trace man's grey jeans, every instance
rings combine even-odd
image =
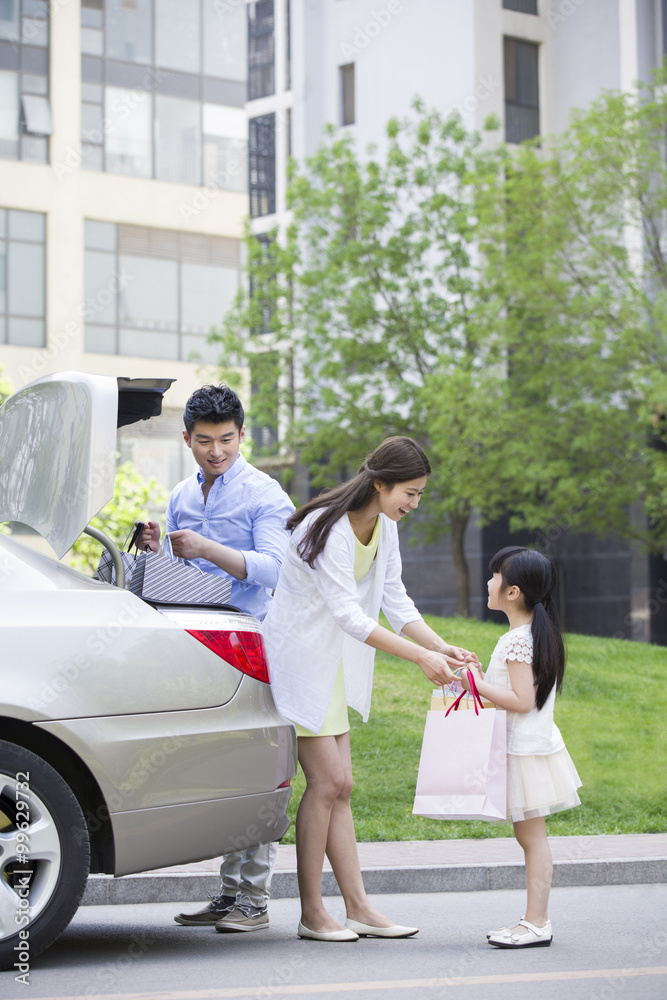
[[[270,886],[277,853],[278,844],[275,842],[256,846],[243,851],[231,853],[224,856],[220,869],[221,881],[221,891],[223,895],[236,897],[237,901],[249,900],[252,905],[261,908],[265,907],[270,896]]]

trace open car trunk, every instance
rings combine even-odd
[[[61,372],[38,378],[11,396],[0,408],[0,522],[15,521],[29,526],[45,538],[60,559],[82,533],[90,521],[113,496],[117,428],[161,414],[163,395],[174,379],[134,379],[74,372]]]

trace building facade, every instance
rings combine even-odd
[[[68,369],[134,377],[167,375],[177,379],[165,401],[165,416],[154,426],[121,432],[121,455],[170,486],[192,470],[189,454],[180,440],[182,406],[194,387],[215,377],[218,352],[206,339],[231,304],[241,281],[241,236],[248,211],[246,95],[247,91],[246,6],[197,0],[2,0],[0,7],[0,363],[15,389],[46,372]]]
[[[258,236],[285,225],[288,156],[301,160],[315,152],[327,122],[349,131],[362,151],[372,142],[381,150],[389,117],[408,115],[414,96],[443,112],[459,109],[468,128],[479,128],[491,112],[500,118],[508,143],[563,130],[572,108],[586,105],[605,88],[626,88],[662,61],[667,19],[663,0],[0,0],[0,363],[16,389],[42,373],[70,368],[114,375],[176,377],[160,421],[121,432],[121,454],[169,487],[191,471],[191,457],[180,441],[182,406],[193,388],[217,376],[218,349],[206,339],[231,304],[243,277],[242,234],[247,216]],[[650,561],[621,542],[598,546],[563,533],[559,536],[563,566],[569,565],[568,593],[582,593],[567,625],[606,634],[627,630],[629,637],[648,638],[659,633],[650,598],[665,575],[661,558]],[[406,579],[423,610],[452,613],[455,592],[451,559],[445,542],[439,547],[405,549]],[[468,542],[476,614],[483,614],[484,567],[495,529],[472,529]],[[606,594],[609,613],[586,624],[586,593]],[[275,442],[279,427],[261,430]]]
[[[491,112],[499,117],[508,143],[563,130],[572,109],[585,106],[606,89],[629,88],[663,60],[664,0],[379,0],[264,0],[256,4],[257,47],[250,47],[248,112],[251,148],[255,150],[257,170],[250,174],[251,210],[258,233],[284,221],[285,212],[285,165],[290,152],[298,161],[316,152],[326,122],[348,129],[362,151],[371,143],[382,151],[388,119],[408,115],[415,96],[444,113],[458,108],[467,127],[478,130]]]

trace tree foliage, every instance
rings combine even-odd
[[[287,232],[263,243],[247,235],[252,295],[241,295],[220,336],[229,353],[272,351],[271,382],[256,378],[253,406],[281,403],[290,418],[288,443],[308,467],[315,485],[331,485],[341,470],[352,471],[366,452],[390,433],[415,436],[432,457],[434,469],[421,521],[428,539],[450,530],[459,585],[459,611],[468,614],[468,583],[463,538],[473,510],[482,524],[510,511],[513,527],[548,533],[551,527],[629,533],[628,504],[642,498],[656,525],[664,516],[665,452],[649,445],[651,436],[664,433],[667,266],[662,254],[667,188],[663,145],[667,124],[661,86],[642,96],[609,94],[575,118],[569,131],[546,149],[490,143],[466,132],[456,114],[446,118],[416,102],[412,118],[388,123],[386,156],[358,156],[350,139],[331,128],[315,155],[293,173],[288,195],[293,219]]]
[[[124,543],[136,520],[145,521],[164,511],[168,497],[167,491],[153,478],[147,480],[142,477],[131,462],[127,461],[118,466],[115,477],[113,497],[90,523],[110,536],[119,547]],[[65,558],[71,566],[89,575],[93,575],[98,566],[102,550],[101,544],[83,533],[74,544]]]
[[[573,117],[571,127],[558,144],[555,159],[571,204],[570,219],[587,244],[599,270],[604,261],[610,277],[600,296],[606,297],[608,314],[625,346],[625,363],[620,377],[630,382],[633,391],[635,427],[643,437],[642,474],[636,484],[636,494],[643,502],[650,521],[650,542],[657,546],[667,541],[667,426],[664,413],[667,403],[667,138],[667,62],[648,81],[629,93],[609,92]]]

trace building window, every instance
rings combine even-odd
[[[82,0],[81,17],[82,47],[82,162],[85,168],[196,185],[203,184],[241,192],[246,191],[247,125],[243,108],[246,97],[246,5],[223,3],[218,0]]]
[[[274,68],[274,0],[258,0],[248,4],[248,99],[251,100],[272,95],[275,91]]]
[[[503,8],[505,9],[533,15],[538,15],[537,4],[537,0],[503,0]]]
[[[52,126],[48,86],[49,0],[0,0],[0,157],[39,163],[48,163],[48,136],[52,134]]]
[[[249,119],[249,147],[248,151],[249,175],[250,216],[255,217],[273,214],[276,210],[275,149],[275,113]]]
[[[504,38],[505,119],[505,140],[510,143],[518,143],[539,135],[540,131],[539,109],[538,62],[538,46],[533,43],[510,38]]]
[[[155,95],[156,153],[155,175],[157,179],[183,182],[194,185],[201,183],[201,105],[197,102],[164,95]]]
[[[45,341],[45,214],[5,209],[0,207],[0,343],[33,347],[44,347]]]
[[[355,123],[355,63],[339,66],[340,80],[341,112],[341,126],[350,125]]]
[[[105,167],[111,172],[146,177],[153,176],[152,155],[152,116],[151,101],[149,97],[139,100],[132,90],[108,86],[104,90],[104,121],[107,127],[101,128],[94,134],[100,138],[100,147],[104,141]]]
[[[212,104],[203,104],[203,170],[205,186],[222,188],[245,193],[247,187],[248,124],[244,110]]]
[[[85,267],[85,349],[90,352],[216,363],[220,348],[206,342],[211,330],[219,325],[232,304],[240,282],[240,242],[234,239],[86,220]]]

